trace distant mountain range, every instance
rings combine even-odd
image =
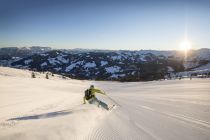
[[[16,47],[12,47],[0,48],[0,57],[1,61],[3,59],[11,59],[13,57],[19,57],[21,58],[26,57],[32,55],[36,53],[41,53],[46,52],[52,50],[50,47],[43,47],[37,46],[34,46],[30,47],[22,47],[20,48]]]
[[[146,50],[132,51],[120,50],[116,51],[106,50],[100,50],[78,49],[67,50],[63,49],[57,50],[52,49],[49,47],[42,47],[36,46],[34,47],[28,47],[18,48],[14,47],[8,48],[0,48],[0,65],[19,68],[29,69],[37,71],[49,71],[67,76],[78,79],[106,80],[129,81],[142,81],[163,79],[171,73],[175,74],[179,72],[206,69],[210,69],[210,49],[191,50],[188,54],[187,60],[185,57],[183,52],[177,51],[168,51]]]

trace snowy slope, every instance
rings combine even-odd
[[[37,78],[30,78],[30,72],[26,71],[0,67],[0,139],[5,140],[13,139],[18,140],[72,140],[76,139],[81,140],[160,140],[208,140],[210,137],[210,96],[209,79],[179,80],[144,82],[132,82],[128,83],[84,81],[68,79],[63,79],[56,75],[54,77],[50,76],[49,79],[45,79],[45,74],[36,73]],[[93,105],[81,105],[84,90],[91,84],[94,84],[95,86],[105,90],[107,94],[120,104],[115,110],[108,112]],[[113,104],[109,99],[102,95],[97,97],[110,104]]]
[[[95,120],[100,120],[100,116],[104,113],[103,110],[100,110],[94,106],[81,106],[83,94],[83,90],[88,86],[85,82],[81,81],[69,80],[64,80],[58,77],[50,77],[50,79],[45,79],[43,75],[36,73],[36,78],[32,79],[28,71],[19,70],[8,68],[4,68],[0,67],[0,97],[0,113],[1,111],[0,118],[0,139],[72,139],[80,136],[80,134],[87,134],[89,129],[94,126]]]
[[[192,70],[204,70],[209,69],[210,71],[210,63],[207,64],[202,66],[194,69]]]

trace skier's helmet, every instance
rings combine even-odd
[[[94,88],[94,85],[91,85],[90,88]]]

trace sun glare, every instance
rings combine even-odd
[[[191,43],[187,40],[186,40],[182,42],[180,46],[180,50],[187,51],[191,49]]]

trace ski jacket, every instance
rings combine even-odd
[[[106,93],[98,89],[94,88],[89,88],[90,91],[93,96],[91,97],[94,98],[95,97],[95,93],[98,93],[106,95],[104,94]],[[86,97],[84,95],[83,101],[85,105],[86,102]],[[90,97],[90,99],[91,99],[91,98]],[[88,98],[88,100],[89,100],[89,99]]]
[[[90,88],[89,91],[90,89],[91,95],[92,93],[94,97],[96,92],[97,93],[98,93],[106,95],[104,94],[106,93],[98,89],[94,88]]]

